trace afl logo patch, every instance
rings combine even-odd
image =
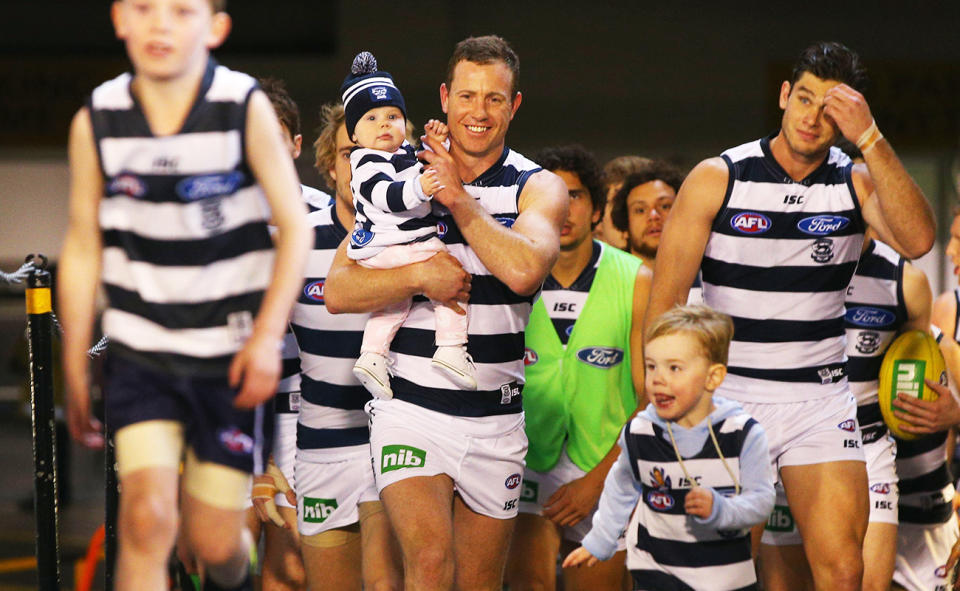
[[[891,491],[891,487],[889,483],[878,483],[870,486],[870,491],[880,494],[889,494]]]
[[[505,485],[507,489],[515,489],[520,485],[521,481],[521,475],[518,473],[514,473],[508,477],[505,481]]]
[[[235,427],[230,429],[223,429],[219,431],[218,436],[219,441],[224,449],[236,455],[247,455],[251,454],[254,446],[253,439],[248,435]]]
[[[854,432],[856,429],[856,421],[853,419],[847,419],[836,426],[842,430],[848,432]]]
[[[831,215],[819,215],[802,219],[797,224],[797,228],[804,233],[815,236],[825,236],[836,232],[844,228],[850,223],[850,219],[843,216]]]
[[[647,504],[657,511],[668,511],[674,506],[675,502],[672,496],[666,492],[658,491],[650,491],[647,496]]]
[[[766,232],[771,228],[772,224],[771,220],[766,216],[762,214],[754,212],[743,212],[733,217],[730,222],[733,229],[744,234],[761,234]]]
[[[351,233],[351,246],[360,247],[367,245],[373,240],[374,234],[364,229],[358,228]]]
[[[524,366],[530,366],[535,364],[539,361],[539,357],[535,350],[528,347],[525,347],[523,360]]]
[[[234,171],[229,173],[201,175],[189,177],[178,182],[175,188],[176,193],[185,201],[195,201],[217,196],[230,194],[237,190],[244,181],[244,174],[238,171]]]
[[[437,224],[437,234],[439,238],[443,238],[448,231],[448,227],[445,222],[439,221]]]
[[[934,573],[935,577],[945,579],[947,576],[947,569],[946,565],[942,565],[935,569]]]
[[[581,349],[577,352],[578,359],[582,362],[592,366],[604,369],[608,369],[617,365],[622,361],[624,355],[623,351],[617,348],[607,347],[592,347]]]
[[[886,310],[866,306],[848,309],[845,315],[846,321],[854,325],[862,327],[885,327],[893,324],[895,320],[895,314]]]
[[[128,174],[121,174],[114,178],[109,185],[107,190],[109,194],[113,195],[122,194],[136,198],[141,197],[146,194],[146,186],[136,175]]]
[[[515,220],[514,218],[500,216],[502,217],[495,217],[494,219],[505,227],[510,228],[514,224]]]
[[[323,303],[324,301],[324,280],[318,280],[307,284],[304,288],[304,294],[306,298],[313,301]]]

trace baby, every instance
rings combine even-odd
[[[376,59],[367,51],[357,55],[341,88],[347,134],[360,146],[351,152],[351,188],[356,209],[356,220],[347,251],[349,257],[368,268],[392,268],[425,260],[447,248],[437,236],[437,221],[432,212],[431,195],[444,188],[438,183],[434,169],[423,171],[414,147],[406,141],[405,100],[388,72],[378,70]],[[389,380],[390,363],[387,357],[393,337],[408,315],[412,302],[407,300],[371,314],[366,325],[359,358],[354,367],[353,374],[374,396],[384,399],[393,398]],[[434,301],[437,349],[431,364],[444,373],[458,386],[464,389],[476,389],[476,369],[467,351],[467,316]],[[447,126],[432,119],[425,127],[426,134],[446,143]]]

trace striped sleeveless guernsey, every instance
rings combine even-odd
[[[708,305],[733,317],[735,329],[729,355],[728,375],[717,394],[737,400],[761,403],[799,401],[831,396],[846,390],[843,316],[845,292],[856,267],[862,245],[864,224],[851,179],[851,160],[837,148],[831,148],[823,163],[806,178],[795,182],[781,168],[770,151],[769,137],[725,151],[722,156],[729,169],[729,181],[722,207],[715,218],[702,261],[703,298]]]
[[[898,508],[900,522],[922,525],[934,525],[948,522],[952,514],[952,500],[955,494],[955,489],[948,465],[947,446],[949,431],[943,431],[913,440],[896,439],[897,446],[896,469],[899,479],[900,498]],[[937,328],[932,328],[938,343],[943,336]],[[960,307],[955,316],[955,324],[960,323]],[[954,291],[960,298],[960,287]]]
[[[225,375],[233,354],[242,347],[272,274],[274,250],[267,228],[269,209],[245,159],[245,130],[248,99],[257,86],[254,78],[219,66],[210,58],[197,97],[178,134],[154,137],[140,106],[130,89],[131,74],[124,74],[95,88],[88,103],[104,184],[99,216],[102,235],[102,279],[110,304],[103,317],[104,332],[111,338],[111,351],[177,375],[210,376]]]
[[[308,256],[303,288],[293,309],[291,323],[300,349],[301,381],[301,395],[297,434],[298,455],[308,461],[329,461],[329,454],[323,454],[327,449],[369,444],[368,422],[362,406],[372,397],[353,375],[353,366],[359,355],[367,314],[330,314],[325,307],[323,287],[337,248],[348,233],[337,218],[335,206],[309,213],[308,220],[314,231],[314,245]]]
[[[880,411],[878,400],[878,377],[885,352],[907,319],[907,311],[903,296],[902,276],[905,261],[888,245],[874,240],[860,259],[858,267],[847,291],[844,322],[847,337],[846,352],[848,359],[848,378],[851,392],[855,395],[858,404],[857,415],[864,444],[871,443],[885,436],[888,432]]]
[[[462,391],[443,373],[430,366],[435,347],[434,314],[428,300],[415,296],[410,315],[393,340],[391,350],[396,363],[391,385],[395,398],[450,415],[473,417],[518,413],[522,411],[521,394],[523,380],[524,332],[536,294],[528,296],[517,295],[490,273],[462,236],[451,214],[445,211],[439,216],[438,235],[472,277],[467,348],[477,367],[478,390]],[[491,215],[506,227],[511,227],[518,214],[518,200],[526,181],[542,168],[525,157],[505,147],[501,156],[493,166],[463,188]]]
[[[756,578],[750,551],[749,530],[721,531],[699,523],[684,511],[685,496],[691,489],[664,429],[640,415],[628,423],[625,441],[634,478],[641,484],[641,497],[627,533],[627,566],[642,589],[756,589]],[[733,494],[736,486],[719,458],[711,438],[707,438],[701,451],[683,461],[691,475],[701,475],[700,484],[714,488],[719,494]],[[719,446],[728,465],[739,481],[741,472],[739,458],[747,434],[757,422],[745,413],[741,412],[713,424]]]
[[[591,257],[583,271],[569,287],[563,287],[552,275],[548,275],[541,290],[540,298],[562,344],[566,346],[578,317],[585,305],[598,268],[603,248],[600,242],[594,241]]]

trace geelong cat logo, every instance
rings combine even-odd
[[[754,212],[744,212],[734,216],[731,220],[731,226],[740,233],[749,234],[759,234],[767,232],[772,227],[772,222],[767,216]]]
[[[604,369],[608,369],[617,365],[623,360],[624,354],[621,349],[610,347],[593,347],[581,349],[577,352],[577,356],[580,361],[592,366]]]
[[[356,247],[360,247],[364,246],[372,241],[374,234],[361,228],[356,228],[351,234],[351,244]]]

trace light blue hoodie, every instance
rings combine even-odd
[[[740,456],[741,491],[739,495],[726,497],[709,488],[713,496],[712,514],[706,519],[693,516],[688,517],[720,530],[731,530],[747,528],[766,521],[772,511],[775,499],[773,470],[770,463],[767,436],[758,423],[747,433]],[[592,528],[581,544],[594,556],[602,560],[610,559],[615,552],[619,536],[627,526],[630,516],[640,497],[642,485],[634,479],[625,442],[625,429],[620,433],[619,444],[622,452],[606,477],[597,512],[593,516]],[[713,424],[743,411],[739,403],[720,397],[713,397],[715,410],[693,428],[685,428],[675,423],[671,425],[677,447],[684,458],[694,455],[702,449],[709,437],[708,421]],[[650,404],[634,420],[647,420],[664,428],[664,440],[669,441],[665,421],[658,416],[654,405]]]

